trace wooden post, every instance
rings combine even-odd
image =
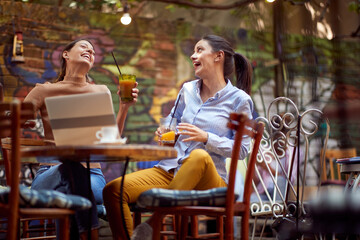
[[[282,48],[281,35],[283,31],[282,25],[283,23],[283,0],[278,0],[273,3],[273,25],[274,47],[274,58],[279,60],[279,64],[277,64],[274,68],[275,73],[274,75],[275,87],[274,92],[275,98],[281,96],[285,96],[284,93],[284,81],[282,75]]]

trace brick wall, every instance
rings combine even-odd
[[[237,51],[247,56],[254,65],[253,96],[257,112],[262,115],[273,95],[273,46],[272,32],[251,31],[252,27],[235,29],[223,26],[211,27],[184,21],[178,22],[134,17],[131,25],[125,26],[119,23],[120,16],[89,11],[76,10],[68,8],[8,1],[0,1],[0,81],[4,86],[5,98],[19,97],[23,98],[35,84],[54,80],[59,72],[59,55],[63,46],[74,39],[81,38],[90,39],[95,46],[96,62],[89,75],[96,84],[106,84],[112,92],[115,110],[118,110],[117,84],[118,72],[111,55],[113,50],[123,73],[136,73],[140,91],[139,102],[129,111],[124,133],[132,143],[154,143],[154,132],[157,127],[160,116],[167,114],[173,105],[177,93],[183,82],[194,79],[192,66],[189,57],[197,40],[204,34],[213,33],[224,37],[230,41]],[[315,105],[321,109],[329,100],[335,85],[334,74],[341,62],[342,80],[347,84],[352,84],[355,88],[359,88],[359,71],[360,58],[358,52],[360,45],[357,41],[341,41],[340,46],[334,49],[333,43],[328,40],[299,35],[283,35],[282,40],[286,94],[294,100],[301,110]],[[15,30],[22,30],[24,38],[25,64],[15,64],[11,62],[13,39]],[[35,137],[42,126],[38,126],[35,130],[27,131],[26,135]]]
[[[49,6],[16,2],[2,1],[0,5],[0,81],[4,86],[5,99],[18,98],[23,99],[36,83],[42,83],[55,80],[59,71],[59,56],[64,45],[75,39],[82,38],[90,39],[94,45],[96,53],[96,62],[89,75],[96,84],[106,84],[112,93],[115,112],[118,108],[117,84],[119,75],[110,52],[113,51],[123,73],[131,73],[136,74],[139,84],[140,94],[138,103],[130,109],[125,127],[124,136],[127,136],[130,143],[154,143],[154,132],[158,126],[157,122],[161,115],[166,115],[170,110],[178,91],[177,74],[177,60],[178,50],[176,46],[176,28],[172,22],[158,22],[145,19],[134,19],[131,25],[127,26],[120,24],[118,16],[93,12],[86,12],[65,8],[58,8]],[[22,30],[24,39],[24,50],[25,64],[16,64],[11,62],[14,30]],[[40,124],[34,129],[25,131],[24,134],[29,137],[37,137],[42,128]],[[104,165],[104,171],[118,171],[110,175],[118,176],[120,169]],[[191,79],[191,72],[187,80]]]
[[[59,70],[59,55],[63,46],[74,39],[81,38],[86,38],[91,40],[95,46],[96,56],[96,63],[90,72],[90,76],[96,84],[106,84],[113,94],[114,110],[118,110],[117,83],[118,73],[111,56],[111,51],[113,51],[123,72],[136,74],[139,84],[140,94],[139,103],[131,109],[125,131],[131,142],[144,142],[148,143],[152,140],[154,131],[157,125],[157,118],[166,113],[161,112],[162,104],[171,104],[177,91],[170,91],[173,89],[177,90],[176,68],[177,64],[177,50],[175,44],[176,29],[172,23],[161,23],[144,19],[135,19],[131,25],[125,27],[119,23],[118,16],[102,14],[95,12],[86,12],[65,8],[58,8],[44,5],[4,2],[0,2],[0,15],[2,16],[0,46],[0,78],[5,90],[5,98],[17,97],[22,98],[28,93],[35,84],[55,80]],[[14,30],[22,30],[24,39],[24,50],[25,64],[11,64],[12,46]],[[133,135],[135,128],[138,134]],[[160,102],[158,106],[156,102]]]

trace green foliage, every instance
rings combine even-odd
[[[360,14],[360,0],[357,0],[350,2],[348,7],[349,11],[354,12],[358,14]]]
[[[166,6],[165,9],[171,12],[175,12],[176,8],[177,7],[173,4],[170,4]]]

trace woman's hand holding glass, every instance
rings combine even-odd
[[[123,102],[120,100],[121,105],[122,104],[129,105],[129,106],[133,105],[137,102],[138,92],[139,94],[139,89],[137,88],[138,84],[138,82],[135,82],[135,86],[136,87],[132,88],[132,92],[133,100],[129,102]],[[120,88],[117,92],[117,93],[119,97],[119,100],[120,98],[121,100],[120,93]]]
[[[159,145],[164,146],[172,146],[172,148],[175,144],[178,136],[176,127],[177,125],[177,120],[174,118],[169,119],[167,118],[160,118],[160,122],[159,127],[155,133],[158,137],[159,141]]]
[[[194,125],[186,123],[181,123],[177,125],[177,130],[178,130],[176,134],[179,135],[184,135],[189,136],[189,137],[182,140],[184,142],[194,141],[206,143],[208,139],[208,133],[199,128]],[[162,133],[162,129],[160,126],[155,132],[155,134],[158,138],[159,144]]]
[[[182,140],[184,142],[194,141],[206,143],[208,139],[208,133],[199,128],[194,125],[187,123],[181,123],[177,125],[178,132],[179,134],[188,136],[189,137]]]

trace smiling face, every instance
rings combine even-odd
[[[93,66],[95,59],[95,52],[93,46],[89,42],[85,40],[81,40],[81,41],[76,42],[74,46],[68,51],[63,51],[63,56],[66,60],[67,64],[70,63],[74,63],[79,64],[84,63],[88,65],[89,69]]]
[[[217,53],[212,51],[214,50],[212,48],[206,40],[201,40],[195,45],[194,50],[194,52],[191,57],[193,64],[195,72],[195,75],[201,78],[205,78],[214,71],[215,60],[217,56]]]

